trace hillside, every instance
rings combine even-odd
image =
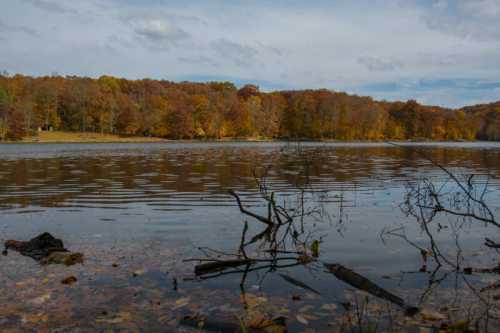
[[[399,102],[376,101],[369,97],[363,97],[325,90],[284,91],[265,93],[259,91],[257,86],[248,85],[238,90],[233,83],[226,82],[192,83],[149,80],[128,80],[105,76],[98,79],[79,77],[32,77],[17,75],[12,77],[0,76],[0,140],[15,140],[34,135],[41,129],[71,132],[92,132],[106,134],[166,138],[173,139],[221,139],[229,137],[252,137],[350,140],[411,140],[415,139],[438,140],[500,140],[500,102],[490,104],[473,106],[455,110],[419,104],[415,101]]]

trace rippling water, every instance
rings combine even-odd
[[[415,147],[423,150],[437,161],[458,174],[474,173],[484,178],[488,174],[490,192],[486,198],[500,216],[500,143],[409,144],[399,147],[382,144],[305,143],[298,146],[278,143],[150,143],[146,144],[128,144],[0,145],[0,239],[28,239],[41,232],[48,231],[66,240],[67,246],[78,249],[92,246],[96,257],[100,251],[109,251],[114,260],[120,256],[133,256],[138,247],[161,260],[175,262],[167,268],[175,274],[189,274],[181,259],[200,255],[199,246],[228,251],[236,250],[241,236],[243,216],[226,190],[233,189],[240,193],[246,205],[262,213],[265,209],[257,191],[255,175],[267,168],[267,185],[285,201],[296,193],[303,180],[297,177],[304,169],[304,158],[310,158],[308,173],[312,195],[307,198],[324,209],[323,220],[314,220],[314,233],[323,240],[321,247],[321,259],[328,262],[340,262],[389,287],[399,285],[416,286],[424,280],[418,276],[389,282],[381,277],[393,274],[402,277],[401,272],[418,270],[419,254],[398,240],[383,242],[379,236],[384,227],[406,222],[417,242],[421,233],[400,210],[406,184],[425,176],[439,182],[445,179],[444,173],[416,152]],[[341,287],[332,284],[331,277],[297,268],[288,270],[332,298],[338,297]],[[185,289],[204,287],[238,290],[238,278],[225,277],[217,280],[181,283]],[[492,229],[472,226],[465,229],[461,238],[466,246],[479,246],[486,236],[491,236]],[[261,284],[259,290],[284,296],[291,291],[278,276],[270,274]],[[26,265],[19,268],[19,276],[27,275],[35,268],[26,260]],[[3,281],[4,288],[17,277],[10,272],[9,281]],[[0,270],[5,275],[13,266],[5,265]],[[254,276],[251,285],[257,284],[261,277]],[[251,222],[251,230],[258,230],[260,226]],[[436,235],[446,241],[449,234]],[[152,275],[154,281],[164,278]]]

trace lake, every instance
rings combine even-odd
[[[189,327],[179,326],[179,321],[187,315],[230,320],[249,311],[287,318],[289,332],[343,330],[347,302],[357,305],[363,296],[350,285],[325,270],[323,263],[340,264],[401,297],[410,304],[422,305],[439,312],[441,303],[457,305],[459,297],[471,297],[464,286],[469,284],[481,289],[495,278],[491,273],[465,275],[423,260],[418,247],[428,249],[428,239],[415,217],[405,213],[405,196],[411,188],[425,179],[440,187],[456,191],[448,176],[434,161],[460,177],[474,173],[477,188],[487,187],[484,198],[494,215],[500,216],[500,143],[431,143],[391,145],[383,143],[178,143],[117,144],[0,144],[0,240],[27,240],[45,231],[63,240],[68,249],[85,253],[85,264],[68,267],[53,265],[43,266],[12,251],[0,258],[0,327],[31,331],[57,329],[59,333],[76,329],[101,330],[109,328],[124,331],[190,331]],[[295,261],[293,265],[272,265],[244,273],[235,268],[195,277],[194,266],[208,259],[223,260],[236,257],[244,235],[247,240],[265,230],[264,224],[241,212],[228,190],[234,190],[248,210],[263,216],[269,214],[268,205],[261,194],[274,192],[274,201],[294,218],[294,233],[277,232],[283,239],[283,253],[310,252],[311,241],[319,241],[319,253],[309,262]],[[442,254],[460,262],[460,267],[492,267],[498,262],[498,255],[483,245],[485,238],[499,239],[498,229],[444,213],[435,217],[433,234]],[[247,256],[269,259],[265,238],[248,245]],[[78,282],[70,286],[61,285],[60,280],[70,275],[77,277]]]

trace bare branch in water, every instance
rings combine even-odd
[[[261,222],[268,225],[273,225],[274,223],[270,219],[257,214],[250,211],[245,208],[242,203],[240,198],[236,193],[235,191],[229,189],[228,193],[236,199],[238,205],[241,212],[247,215],[252,217]]]

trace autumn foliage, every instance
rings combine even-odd
[[[355,140],[397,140],[418,139],[441,140],[500,140],[500,103],[474,106],[456,110],[421,105],[414,101],[402,102],[378,102],[370,98],[323,90],[286,91],[262,93],[257,86],[248,85],[238,89],[230,82],[193,83],[187,82],[178,83],[145,79],[135,81],[105,76],[96,79],[76,77],[32,77],[17,75],[10,77],[0,75],[0,140],[16,140],[40,130],[58,130],[161,137],[174,139],[271,138]]]

